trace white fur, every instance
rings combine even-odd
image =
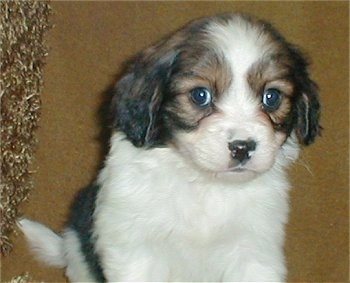
[[[112,137],[112,148],[108,159],[98,181],[102,187],[97,203],[95,232],[98,237],[96,244],[108,282],[117,279],[121,281],[255,281],[283,281],[286,275],[282,250],[284,234],[283,226],[287,220],[288,206],[287,194],[289,186],[281,164],[277,161],[270,171],[247,182],[234,183],[234,179],[224,179],[199,171],[173,148],[157,148],[146,151],[132,146],[119,132]],[[295,155],[298,151],[294,144],[287,143],[280,152],[278,159],[285,161],[287,151]]]
[[[45,226],[37,222],[24,218],[19,221],[19,226],[25,236],[28,240],[31,249],[38,259],[48,265],[60,268],[66,267],[66,274],[70,281],[71,282],[94,282],[93,278],[90,274],[89,269],[82,254],[80,243],[75,231],[68,229],[60,236]]]
[[[94,280],[90,273],[89,268],[81,251],[81,246],[77,235],[75,231],[70,229],[66,229],[63,236],[64,238],[64,244],[63,244],[65,251],[65,259],[67,263],[66,274],[70,281],[71,282],[93,282]]]
[[[233,77],[232,83],[216,106],[219,111],[201,121],[199,128],[192,132],[176,133],[170,146],[147,149],[134,147],[121,132],[115,132],[111,140],[111,150],[97,181],[100,187],[94,215],[94,235],[96,252],[100,257],[106,281],[283,281],[287,278],[283,252],[284,228],[288,215],[288,195],[289,185],[284,168],[297,158],[299,150],[294,134],[284,142],[285,136],[275,131],[272,126],[258,114],[261,110],[260,101],[250,89],[246,80],[246,72],[265,52],[264,41],[253,27],[249,28],[239,18],[228,26],[211,25],[208,29],[214,50],[224,54],[232,69]],[[64,241],[31,221],[29,225],[22,225],[27,237],[35,241],[42,233],[49,242],[48,257],[42,254],[44,259],[57,255],[59,263],[67,265],[67,276],[73,281],[92,281],[80,250],[80,245],[74,231],[67,230],[64,234]],[[230,163],[231,158],[227,143],[239,139],[253,139],[258,143],[248,162],[240,167],[243,171],[236,172]],[[231,33],[237,34],[238,41],[227,41]],[[43,242],[38,240],[37,247]],[[65,252],[62,256],[62,245]]]
[[[33,252],[37,257],[40,260],[44,262],[48,265],[57,267],[62,268],[66,266],[66,262],[64,256],[63,241],[62,237],[40,223],[23,218],[24,219],[19,220],[19,226],[29,240],[30,247]]]
[[[111,140],[111,151],[98,181],[101,187],[95,213],[96,250],[100,256],[107,280],[141,281],[284,281],[286,274],[283,252],[284,226],[287,220],[288,208],[288,182],[283,167],[298,156],[298,147],[291,137],[282,147],[284,137],[274,131],[271,125],[259,117],[260,103],[246,83],[246,70],[263,55],[256,41],[256,32],[234,23],[232,27],[241,33],[238,44],[226,42],[231,28],[212,26],[213,48],[224,54],[232,67],[233,81],[224,98],[216,104],[219,111],[203,120],[196,131],[175,134],[174,147],[156,148],[147,150],[136,148],[129,143],[121,133],[116,133]],[[244,168],[245,172],[236,172],[230,168],[230,153],[227,147],[228,141],[253,138],[259,145]],[[239,58],[235,65],[232,58]]]
[[[236,79],[243,79],[245,74],[251,65],[257,61],[264,53],[267,50],[266,39],[260,36],[259,32],[255,27],[248,23],[240,17],[237,17],[231,20],[227,25],[223,25],[216,23],[210,24],[207,29],[212,39],[213,48],[218,49],[220,53],[224,55],[230,64]]]

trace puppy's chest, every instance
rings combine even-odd
[[[234,204],[230,198],[225,197],[225,194],[211,191],[206,191],[207,189],[198,184],[193,183],[187,184],[185,183],[178,187],[165,198],[154,206],[149,208],[148,212],[151,225],[156,224],[161,230],[165,227],[174,234],[175,237],[182,237],[187,238],[191,241],[195,240],[206,241],[215,240],[218,234],[222,235],[235,225],[235,213]]]
[[[101,194],[106,194],[103,206],[111,215],[103,214],[107,221],[118,222],[115,228],[118,235],[125,233],[129,235],[135,234],[135,237],[142,237],[152,239],[165,239],[170,242],[179,240],[191,243],[195,242],[206,245],[212,242],[220,241],[224,238],[231,237],[240,234],[244,230],[242,223],[247,222],[241,219],[250,218],[246,203],[247,198],[238,190],[227,185],[199,181],[196,177],[172,174],[153,176],[149,171],[148,174],[141,174],[137,177],[129,175],[128,186],[123,186],[127,176],[123,176],[124,181],[120,180],[113,183],[118,185],[114,188],[107,188]]]

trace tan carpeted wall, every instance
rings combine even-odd
[[[349,174],[348,146],[349,112],[348,90],[349,84],[349,5],[347,1],[247,2],[210,2],[52,2],[53,15],[51,21],[55,26],[48,34],[47,40],[50,48],[44,75],[44,86],[42,98],[42,116],[38,133],[39,145],[34,166],[34,187],[29,200],[20,207],[25,215],[38,220],[57,230],[62,229],[72,198],[76,192],[93,180],[101,163],[103,151],[98,139],[100,132],[98,111],[103,100],[103,94],[115,79],[120,71],[123,62],[138,51],[194,18],[221,12],[238,11],[248,12],[273,22],[288,39],[303,47],[313,60],[312,72],[321,89],[323,137],[310,147],[303,150],[300,161],[290,170],[293,187],[291,194],[291,210],[286,247],[290,281],[343,281],[348,281],[349,269],[349,214],[348,204]],[[50,281],[64,281],[63,271],[47,267],[36,261],[28,251],[23,236],[14,237],[14,251],[2,261],[2,281],[28,271],[35,280]]]

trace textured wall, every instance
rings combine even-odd
[[[98,140],[100,130],[97,112],[103,100],[103,93],[115,79],[124,61],[136,52],[194,18],[219,12],[236,11],[250,12],[273,22],[287,38],[304,48],[313,60],[312,72],[321,89],[323,137],[310,147],[304,150],[298,163],[290,170],[294,188],[291,193],[291,214],[286,248],[289,270],[289,281],[348,281],[348,241],[349,237],[348,196],[348,136],[348,117],[349,55],[348,2],[283,2],[256,2],[52,2],[54,29],[50,31],[48,38],[50,50],[45,71],[45,85],[42,100],[42,114],[41,127],[38,132],[39,144],[35,166],[35,189],[32,193],[29,201],[22,206],[23,213],[58,230],[62,228],[71,200],[78,189],[88,184],[95,176],[101,161],[101,146]],[[3,259],[3,279],[7,279],[28,270],[35,279],[46,281],[64,281],[63,272],[36,262],[28,252],[22,236],[15,238],[15,248],[10,257]]]

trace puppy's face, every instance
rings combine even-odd
[[[242,15],[224,15],[195,21],[169,38],[147,49],[137,57],[126,74],[117,85],[115,98],[116,104],[116,126],[137,146],[153,147],[158,146],[170,146],[174,148],[196,166],[214,174],[226,173],[237,176],[254,176],[269,170],[292,132],[297,134],[301,143],[306,144],[312,143],[321,130],[318,124],[319,110],[317,87],[309,77],[307,69],[307,63],[301,53],[268,24]]]

